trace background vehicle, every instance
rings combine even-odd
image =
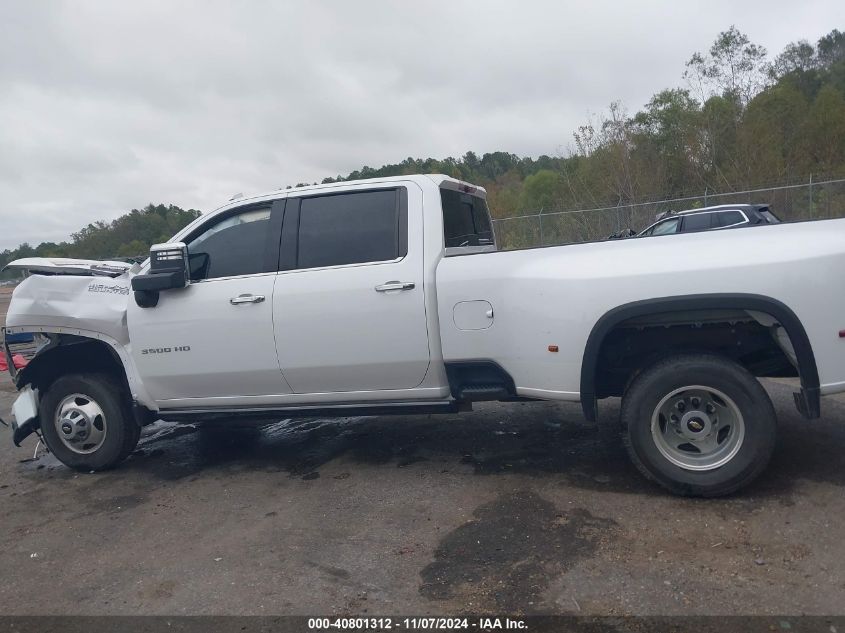
[[[166,244],[156,245],[144,265],[34,258],[9,265],[32,273],[16,288],[7,316],[5,333],[35,332],[41,347],[32,362],[12,375],[21,394],[13,407],[16,443],[39,427],[49,448],[65,465],[88,470],[112,467],[132,451],[142,425],[159,418],[179,422],[264,423],[291,416],[453,412],[471,408],[473,401],[529,399],[580,401],[586,418],[596,420],[596,398],[621,396],[625,442],[633,461],[646,476],[680,494],[716,495],[729,493],[748,483],[764,469],[776,440],[775,414],[757,376],[800,376],[796,405],[806,418],[819,417],[821,395],[845,391],[845,293],[830,290],[841,283],[833,273],[845,264],[845,220],[773,225],[764,230],[684,234],[672,240],[624,240],[497,252],[483,189],[438,174],[327,184],[239,199],[193,222]]]
[[[767,205],[757,204],[728,204],[670,213],[639,233],[638,236],[650,236],[744,227],[780,223],[779,219],[773,214]]]

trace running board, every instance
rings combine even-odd
[[[336,417],[433,414],[447,414],[471,410],[471,405],[451,401],[409,403],[351,404],[294,407],[240,408],[223,409],[219,408],[203,409],[165,409],[158,412],[157,417],[166,421],[182,423],[192,423],[228,420],[252,420],[259,421],[266,420],[273,421],[286,418],[301,417]]]

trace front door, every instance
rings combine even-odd
[[[191,282],[186,288],[162,291],[157,307],[140,308],[130,298],[129,325],[132,336],[132,354],[151,396],[164,408],[230,404],[234,406],[256,403],[270,395],[291,393],[282,375],[275,350],[273,326],[273,291],[277,274],[272,253],[277,257],[283,200],[273,208],[267,204],[243,207],[212,218],[186,238],[191,266]]]
[[[274,297],[275,336],[279,360],[287,381],[295,393],[367,392],[412,389],[422,384],[430,362],[424,293],[422,192],[414,183],[385,189],[364,189],[288,200],[282,244],[282,272],[278,275]],[[360,394],[349,399],[367,399],[368,394]]]

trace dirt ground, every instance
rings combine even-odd
[[[33,461],[37,437],[15,449],[9,428],[0,427],[0,614],[379,614],[544,613],[612,615],[633,614],[845,614],[845,401],[825,399],[822,419],[807,423],[794,412],[789,383],[766,381],[782,426],[774,462],[756,484],[731,498],[716,500],[675,499],[640,477],[617,444],[581,419],[579,405],[484,404],[463,415],[293,420],[259,431],[208,431],[160,424],[146,429],[137,451],[117,471],[83,475],[64,468],[42,450]],[[0,377],[0,417],[8,420],[14,393],[9,377]],[[618,414],[617,400],[601,403],[602,424],[611,424]],[[0,294],[0,316],[7,310]]]

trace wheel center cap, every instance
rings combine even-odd
[[[87,416],[84,412],[74,409],[65,413],[65,417],[62,419],[59,427],[66,440],[74,443],[85,440],[89,434],[89,421]]]
[[[699,410],[690,410],[685,413],[680,420],[679,429],[682,435],[693,441],[697,441],[707,436],[712,431],[713,427],[712,421],[708,415],[704,412]]]
[[[691,431],[696,433],[700,432],[704,429],[705,425],[700,419],[696,418],[691,418],[687,423],[687,428]]]

